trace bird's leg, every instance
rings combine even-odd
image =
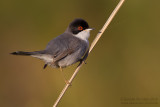
[[[60,70],[63,74],[63,70],[61,66],[60,65]]]
[[[60,65],[60,70],[64,79],[65,83],[71,85],[70,82],[66,79],[64,74],[63,71],[62,67]]]
[[[77,67],[79,67],[82,63],[87,64],[86,61],[87,58],[89,53],[89,50],[87,50],[83,57],[84,58],[82,58],[79,60],[80,62]]]

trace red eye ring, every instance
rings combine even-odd
[[[78,30],[83,30],[83,28],[84,27],[80,26],[79,25]]]

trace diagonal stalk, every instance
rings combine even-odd
[[[108,19],[104,25],[95,38],[90,47],[89,52],[90,53],[98,41],[101,37],[104,32],[113,19],[116,14],[124,2],[126,0],[120,0],[120,1],[116,7],[113,11]],[[59,96],[55,102],[53,106],[54,107],[56,107],[63,96],[66,91],[72,82],[78,72],[84,63],[81,63],[76,69],[72,76],[71,77],[68,82],[70,83],[70,84],[66,84],[61,92]]]

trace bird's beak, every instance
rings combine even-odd
[[[94,30],[94,28],[88,28],[88,30]]]
[[[90,28],[86,29],[86,31],[90,31],[95,29],[93,28]]]

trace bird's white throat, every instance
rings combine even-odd
[[[74,36],[87,42],[88,42],[88,38],[90,37],[90,29],[85,29],[87,30],[84,30],[75,35]]]

